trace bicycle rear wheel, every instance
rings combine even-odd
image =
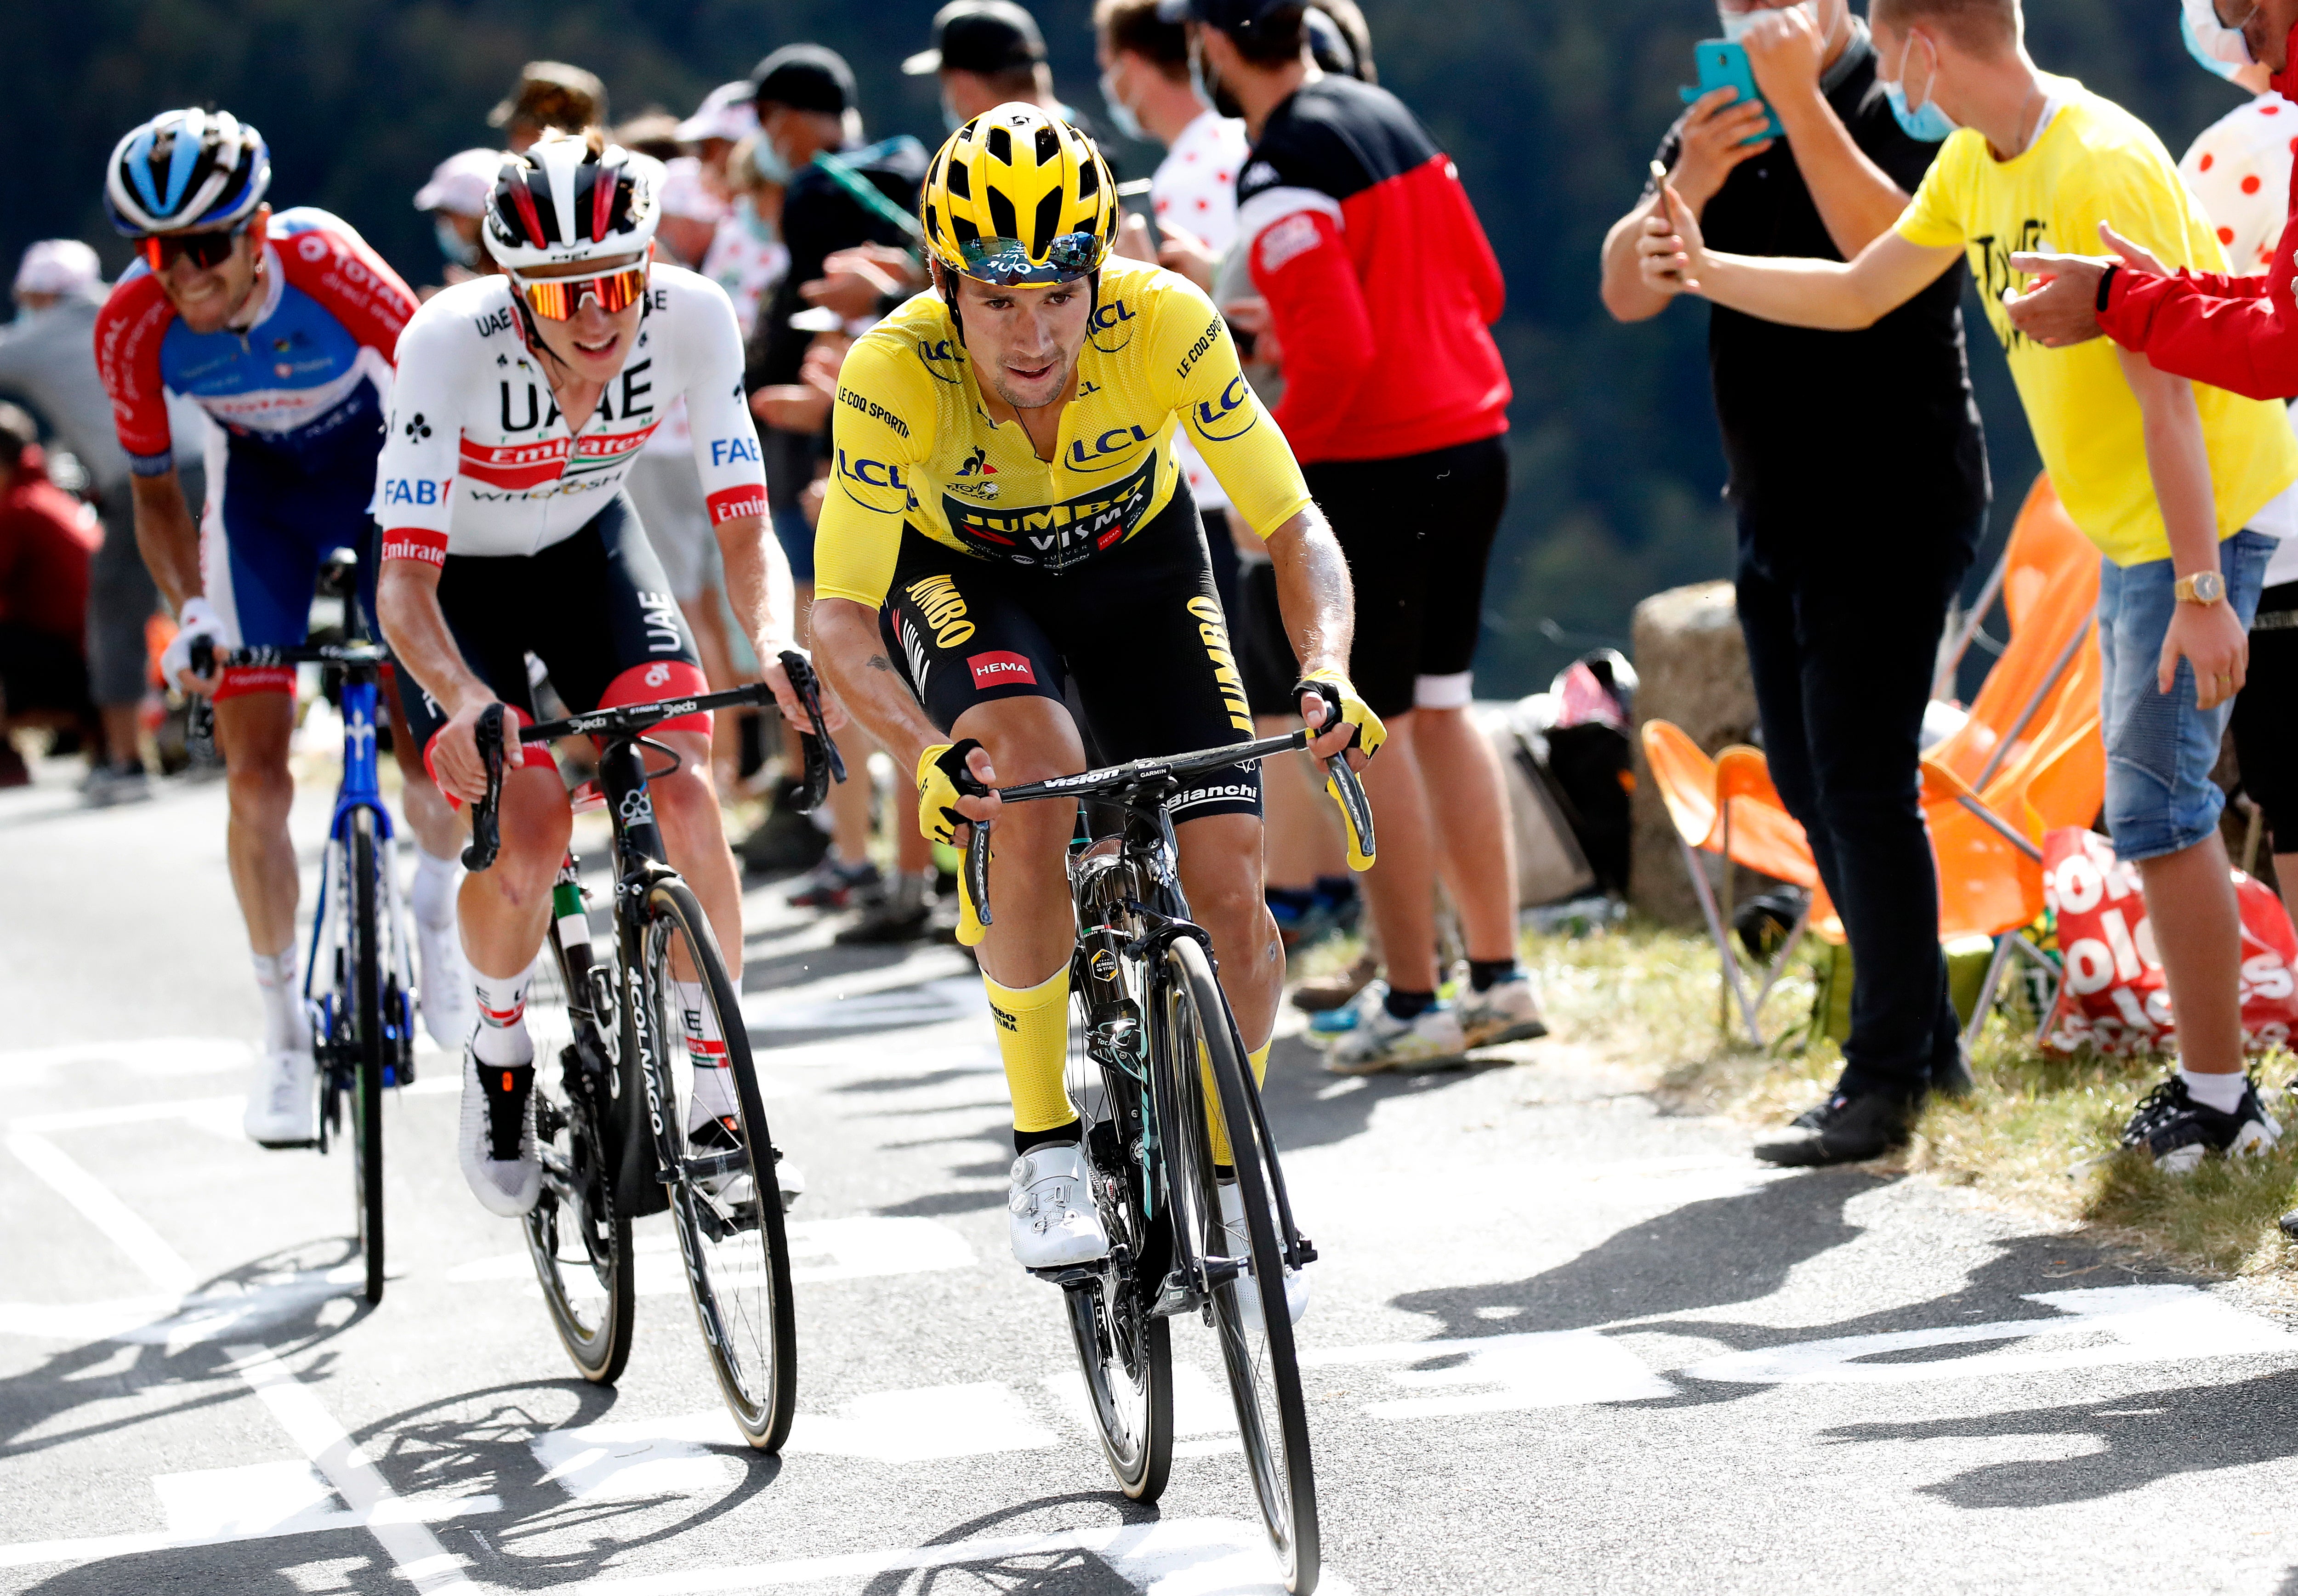
[[[794,1416],[796,1374],[795,1319],[788,1248],[774,1154],[736,993],[706,919],[690,889],[674,880],[656,885],[649,894],[639,988],[632,998],[641,1006],[643,1023],[633,1029],[653,1057],[641,1062],[651,1073],[666,1138],[681,1151],[674,1160],[669,1204],[704,1342],[728,1409],[750,1445],[769,1452],[780,1449]],[[724,1044],[739,1145],[731,1149],[697,1150],[687,1135],[688,1108],[671,1089],[686,1027],[673,978],[694,981]]]
[[[609,1158],[608,1122],[613,1062],[596,1027],[574,1012],[557,959],[547,949],[529,993],[528,1020],[536,1039],[538,1062],[555,1056],[559,1063],[555,1081],[547,1068],[537,1073],[537,1136],[545,1178],[536,1205],[523,1220],[524,1233],[553,1327],[579,1373],[591,1383],[613,1384],[628,1361],[634,1327],[634,1274],[630,1220],[617,1204]]]
[[[395,1043],[386,1035],[382,943],[386,931],[381,919],[384,899],[373,811],[357,807],[350,815],[348,930],[351,952],[351,1135],[359,1241],[365,1265],[364,1294],[369,1304],[380,1304],[384,1289],[384,1242],[382,1129],[382,1084],[386,1065],[395,1055]]]
[[[1152,1502],[1161,1495],[1170,1475],[1173,1441],[1172,1383],[1169,1320],[1146,1311],[1170,1250],[1145,1216],[1141,1166],[1127,1154],[1139,1135],[1137,1094],[1108,1084],[1085,1046],[1085,996],[1080,984],[1071,991],[1070,1062],[1072,1096],[1085,1105],[1085,1145],[1097,1204],[1112,1242],[1111,1253],[1090,1278],[1063,1286],[1066,1316],[1083,1375],[1087,1404],[1108,1464],[1127,1497]]]
[[[1236,1410],[1241,1443],[1266,1525],[1293,1596],[1310,1596],[1320,1573],[1319,1526],[1305,1406],[1283,1277],[1283,1252],[1271,1206],[1273,1151],[1260,1139],[1247,1094],[1253,1090],[1227,1005],[1201,945],[1186,937],[1169,944],[1156,975],[1152,1004],[1161,1067],[1176,1087],[1180,1123],[1170,1129],[1170,1168],[1191,1189],[1175,1211],[1190,1227],[1203,1259],[1236,1258],[1244,1266],[1213,1289],[1210,1314]],[[1240,1239],[1222,1221],[1209,1127],[1215,1122],[1226,1130],[1246,1234]],[[1210,1062],[1215,1091],[1210,1102],[1203,1092],[1200,1057]],[[1249,1292],[1258,1300],[1257,1325],[1246,1322],[1244,1297]]]

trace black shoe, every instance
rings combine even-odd
[[[1976,1092],[1976,1083],[1969,1067],[1967,1057],[1959,1045],[1956,1053],[1952,1056],[1934,1062],[1930,1073],[1930,1091],[1933,1095],[1960,1102],[1969,1098]]]
[[[756,830],[735,847],[734,850],[748,872],[770,876],[811,870],[829,852],[831,839],[806,816],[787,806],[777,806]]]
[[[1906,1141],[1913,1109],[1905,1099],[1880,1092],[1853,1096],[1837,1095],[1791,1121],[1790,1129],[1805,1133],[1756,1145],[1755,1155],[1765,1162],[1785,1167],[1813,1167],[1870,1160]]]
[[[2210,1151],[2231,1155],[2266,1152],[2280,1137],[2280,1127],[2266,1113],[2253,1083],[2246,1081],[2243,1099],[2233,1112],[2223,1112],[2193,1100],[2184,1080],[2175,1075],[2157,1085],[2138,1104],[2119,1140],[2120,1147],[2146,1149],[2158,1169],[2175,1173],[2191,1172]]]

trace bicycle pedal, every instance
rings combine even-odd
[[[1097,1269],[1085,1264],[1029,1269],[1026,1272],[1064,1289],[1073,1289],[1096,1283],[1100,1277]]]
[[[1305,1235],[1295,1235],[1295,1261],[1299,1264],[1304,1264],[1317,1261],[1318,1256],[1316,1247]]]

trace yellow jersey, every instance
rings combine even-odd
[[[2071,517],[2114,564],[2124,566],[2170,558],[2169,541],[2146,458],[2142,413],[2107,338],[2055,350],[2034,343],[2012,327],[2000,299],[2006,288],[2026,289],[2029,279],[2008,267],[2011,254],[2027,250],[2102,254],[2101,220],[2153,252],[2167,267],[2225,271],[2219,239],[2160,140],[2137,118],[2070,79],[2052,79],[2058,109],[2028,150],[2007,162],[1995,160],[1982,134],[1964,128],[1948,136],[1895,230],[1919,247],[1963,246],[1988,316],[2007,359],[2043,462]],[[2241,531],[2259,510],[2298,479],[2298,446],[2283,407],[2196,383],[2193,391],[2203,421],[2220,540]]]
[[[1152,265],[1112,257],[1102,270],[1097,302],[1052,460],[1040,459],[1022,426],[991,419],[944,301],[931,290],[915,296],[856,341],[841,368],[832,426],[832,469],[816,533],[816,594],[880,607],[888,592],[905,525],[946,546],[986,559],[1058,571],[1118,545],[1152,521],[1171,500],[1181,475],[1173,447],[1177,427],[1186,431],[1244,520],[1263,538],[1312,501],[1285,437],[1244,379],[1228,328],[1206,295],[1186,279]]]

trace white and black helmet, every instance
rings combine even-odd
[[[613,145],[593,145],[592,136],[547,136],[523,153],[506,156],[487,204],[483,227],[486,246],[495,260],[508,271],[623,255],[645,250],[655,236],[659,219],[660,162]]]
[[[118,232],[137,239],[158,233],[234,227],[244,221],[261,203],[271,176],[267,145],[258,130],[225,112],[194,108],[165,112],[127,134],[114,148],[106,171],[106,210]]]

